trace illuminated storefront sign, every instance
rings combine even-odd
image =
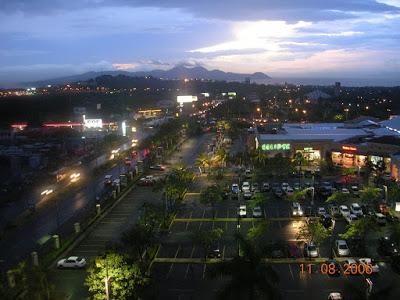
[[[285,150],[289,150],[291,149],[291,145],[287,143],[280,143],[276,144],[263,144],[261,145],[261,149],[264,151]]]
[[[84,126],[87,128],[102,128],[103,125],[102,120],[103,119],[84,119]]]
[[[357,151],[357,148],[353,146],[349,146],[343,145],[342,148],[342,150],[347,151]]]

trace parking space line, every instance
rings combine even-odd
[[[203,270],[202,279],[205,279],[205,275],[206,269],[207,264],[204,264]]]
[[[292,269],[291,264],[288,264],[289,270],[292,278],[294,281],[294,277]]]
[[[264,214],[264,218],[266,221],[267,217],[266,210],[264,206],[263,210]]]
[[[196,247],[194,244],[191,252],[190,257],[191,258],[193,258],[193,255]]]
[[[169,278],[173,268],[174,263],[171,263],[171,265],[166,277],[167,279]],[[174,259],[176,259],[179,252],[181,248],[181,245],[179,245],[175,254]]]
[[[223,261],[225,257],[225,253],[226,245],[224,245],[222,255],[222,259]]]
[[[186,226],[185,229],[187,232],[188,228],[189,222],[186,222]],[[189,217],[189,219],[191,219],[193,212],[192,210]]]

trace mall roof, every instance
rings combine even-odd
[[[288,123],[283,125],[283,129],[280,133],[276,134],[259,134],[260,141],[340,141],[355,137],[360,137],[369,136],[372,134],[362,129],[344,128],[342,123],[314,123],[310,124],[294,123]]]
[[[380,122],[381,125],[387,128],[396,132],[400,132],[400,116],[398,116],[391,118],[391,119]]]

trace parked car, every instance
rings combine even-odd
[[[247,212],[246,205],[240,205],[237,212],[239,217],[245,217],[247,216]]]
[[[379,266],[373,259],[369,258],[359,258],[359,263],[362,264],[366,265],[370,265],[372,269],[372,273],[379,273]]]
[[[289,184],[285,182],[281,184],[281,188],[283,191],[287,191],[286,190],[289,186]]]
[[[254,192],[259,191],[259,187],[258,183],[253,183],[251,186],[251,192]]]
[[[344,269],[349,268],[348,270],[350,271],[350,275],[357,275],[357,271],[355,269],[352,273],[351,271],[353,268],[357,268],[358,266],[358,264],[356,260],[352,258],[347,258],[343,263]]]
[[[165,171],[165,167],[161,165],[153,165],[149,167],[150,169],[160,171]]]
[[[112,175],[105,175],[104,180],[104,184],[107,185],[112,185],[113,177]]]
[[[363,215],[368,216],[374,216],[375,212],[371,206],[366,204],[362,205],[361,206],[361,210],[362,208]]]
[[[211,245],[208,250],[207,255],[208,258],[221,258],[221,252],[218,244],[217,243],[212,245]]]
[[[336,240],[335,243],[335,250],[337,255],[340,256],[348,256],[350,255],[350,251],[348,247],[347,242],[344,240]]]
[[[350,214],[350,211],[346,205],[340,205],[339,207],[339,211],[342,216],[345,217],[345,216]]]
[[[293,184],[293,187],[294,191],[300,191],[301,189],[301,187],[299,183],[297,182]]]
[[[249,182],[243,182],[242,186],[242,190],[243,192],[248,191],[250,191],[250,186]]]
[[[274,190],[274,194],[278,197],[282,197],[284,193],[282,189],[278,188]]]
[[[386,217],[381,213],[375,213],[375,220],[378,225],[386,225]]]
[[[379,253],[384,256],[398,256],[399,254],[399,248],[397,244],[391,239],[388,237],[386,236],[379,239],[378,250]]]
[[[250,200],[252,196],[252,192],[248,191],[245,191],[243,194],[243,198],[246,200]]]
[[[331,216],[327,214],[323,214],[322,216],[321,214],[320,220],[321,224],[326,228],[330,228],[333,224],[333,222]]]
[[[86,265],[86,261],[83,257],[73,256],[69,256],[71,257],[60,259],[57,263],[57,267],[60,268],[75,268],[73,269],[84,268]]]
[[[342,188],[341,191],[341,193],[346,194],[350,194],[350,191],[346,188]]]
[[[246,178],[250,178],[251,176],[251,170],[250,169],[246,169],[245,172],[245,176]]]
[[[329,294],[327,299],[330,300],[341,300],[343,299],[341,293],[339,292],[333,292]]]
[[[304,213],[299,203],[297,202],[293,202],[292,205],[292,216],[303,216]]]
[[[326,213],[326,211],[324,207],[318,207],[317,212],[317,213],[319,216],[327,214]]]
[[[350,210],[352,214],[357,215],[355,216],[359,217],[363,215],[363,212],[359,204],[357,203],[352,203],[350,206]]]
[[[238,194],[239,192],[239,187],[237,183],[233,183],[231,188],[231,192],[234,194]]]
[[[265,181],[262,185],[262,192],[268,192],[270,189],[270,184],[266,182]]]
[[[350,187],[352,193],[356,195],[359,195],[359,189],[358,185],[352,185],[351,188]]]
[[[289,188],[288,186],[285,192],[286,195],[289,196],[290,196],[294,194],[294,190],[289,186]]]
[[[256,218],[262,217],[262,211],[260,206],[257,206],[253,208],[253,217]]]
[[[147,175],[147,176],[140,178],[139,182],[138,183],[139,185],[144,186],[149,186],[153,185],[156,181],[156,178],[155,177],[151,175]]]
[[[307,257],[311,258],[315,258],[319,256],[319,252],[317,246],[312,242],[306,242],[304,245],[304,255]]]
[[[357,216],[351,213],[350,214],[346,214],[345,213],[344,218],[348,224],[350,224],[356,220],[358,219]]]

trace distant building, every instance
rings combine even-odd
[[[335,82],[334,92],[334,96],[337,97],[340,95],[341,91],[341,83],[339,82]]]
[[[245,84],[250,84],[251,82],[250,77],[246,77],[244,81]]]

